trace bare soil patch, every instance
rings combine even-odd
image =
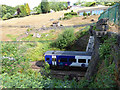
[[[27,28],[20,28],[20,26],[29,26],[37,28],[41,28],[44,24],[47,28],[48,27],[52,24],[53,21],[50,21],[50,19],[54,19],[54,21],[59,19],[61,15],[62,16],[63,16],[65,12],[68,12],[72,10],[67,10],[69,11],[63,11],[51,13],[46,14],[32,15],[21,18],[14,18],[9,20],[1,21],[0,22],[0,26],[4,26],[5,27],[0,27],[1,35],[0,33],[1,37],[1,41],[13,41],[8,37],[6,36],[9,34],[18,36],[26,32]],[[60,23],[61,24],[64,26],[76,25],[90,23],[94,23],[90,21],[92,20],[90,19],[94,19],[95,21],[96,22],[99,16],[100,15],[96,15],[94,16],[90,16],[86,18],[88,19],[83,19],[83,16],[79,17],[73,17],[72,19],[68,20],[61,20]],[[17,27],[7,27],[9,26],[19,26]]]

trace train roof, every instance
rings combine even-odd
[[[92,54],[92,52],[78,51],[48,51],[43,54],[45,55],[57,55],[70,56],[91,56]]]

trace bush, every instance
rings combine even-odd
[[[88,16],[92,15],[90,14],[92,13],[88,13]]]
[[[77,15],[77,13],[75,12],[70,12],[69,14],[73,15]]]
[[[67,20],[72,18],[72,15],[68,15],[64,17],[63,20]]]
[[[9,13],[8,13],[4,15],[2,19],[5,20],[9,19],[13,16]]]
[[[73,10],[70,11],[73,12]]]
[[[68,12],[70,13],[65,13],[64,16],[71,15],[77,15],[77,13],[75,12]]]
[[[84,11],[83,16],[87,16],[87,13],[85,12]]]
[[[64,13],[64,17],[65,16],[69,15],[69,13]]]
[[[75,39],[74,30],[73,28],[68,28],[70,29],[65,29],[65,31],[61,34],[59,34],[59,35],[55,42],[54,43],[55,46],[61,49],[68,47],[67,46],[72,44]]]

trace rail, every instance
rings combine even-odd
[[[119,21],[120,23],[119,18],[120,11],[119,13],[120,4],[118,3],[115,4],[115,5],[109,8],[102,13],[101,13],[99,18],[97,19],[99,20],[103,18],[108,18],[109,20],[110,21],[119,26],[120,26]]]

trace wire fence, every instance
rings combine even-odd
[[[115,4],[115,5],[110,8],[109,8],[102,13],[98,19],[99,20],[103,18],[108,18],[109,20],[110,21],[117,25],[120,25],[119,22],[120,24],[119,18],[118,20],[119,16],[118,15],[120,14],[119,10],[120,4],[118,3]]]

